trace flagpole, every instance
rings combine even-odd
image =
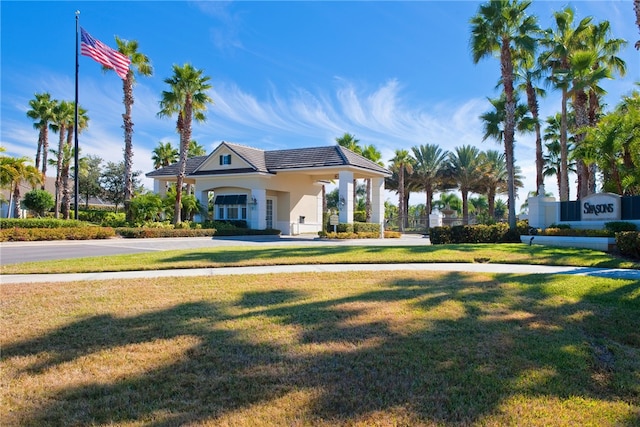
[[[79,186],[79,153],[78,130],[78,72],[79,68],[78,51],[78,38],[79,16],[80,12],[78,9],[75,13],[75,28],[76,32],[75,37],[75,95],[74,118],[74,160],[75,164],[74,177],[74,210],[75,208],[74,216],[76,220],[78,220]]]

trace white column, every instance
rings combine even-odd
[[[339,174],[339,199],[338,203],[339,215],[339,219],[340,223],[353,223],[353,213],[354,209],[353,202],[353,173],[349,171],[341,171]]]
[[[381,237],[385,236],[384,235],[383,231],[384,229],[385,213],[383,196],[384,185],[385,181],[384,178],[372,178],[371,213],[371,223],[377,223],[381,225]]]
[[[202,207],[207,209],[208,203],[208,191],[197,191],[197,189],[194,189],[194,194]],[[199,212],[194,215],[194,222],[203,222],[205,218],[204,218],[200,212]]]
[[[251,197],[255,199],[256,203],[257,204],[253,205],[253,200],[250,201],[249,206],[251,211],[249,215],[251,219],[250,228],[254,229],[258,229],[262,230],[266,228],[266,189],[251,189]]]

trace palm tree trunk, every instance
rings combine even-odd
[[[504,141],[506,166],[507,170],[508,202],[508,220],[510,230],[516,230],[515,199],[514,146],[515,124],[515,114],[516,104],[514,96],[513,79],[513,62],[511,58],[510,41],[506,36],[502,41],[501,50],[501,71],[506,99],[505,108]]]
[[[13,217],[16,218],[20,218],[20,182],[16,180],[14,187],[13,193],[14,209]]]
[[[404,177],[403,166],[402,164],[398,174],[399,178],[398,188],[399,196],[399,212],[398,225],[400,233],[404,232],[405,228],[404,224],[405,222],[404,195]]]
[[[560,201],[569,201],[568,164],[568,156],[567,133],[567,98],[568,96],[566,87],[562,87],[561,117],[560,135],[561,155],[561,170],[560,193]]]
[[[529,80],[526,87],[527,98],[528,100],[528,105],[534,120],[535,133],[536,137],[536,195],[544,184],[543,169],[543,156],[542,145],[541,130],[539,120],[539,112],[538,103],[534,87]]]
[[[575,124],[577,129],[582,129],[589,125],[589,121],[587,107],[588,96],[583,90],[576,92],[574,98]],[[576,170],[578,177],[578,188],[577,194],[578,199],[582,199],[588,195],[589,175],[589,170],[583,159],[580,158],[576,160]],[[575,142],[577,148],[583,143],[585,136],[584,130],[575,134]]]
[[[62,158],[64,150],[65,136],[66,127],[61,123],[59,130],[59,143],[57,157],[57,165],[55,187],[56,191],[55,200],[55,218],[58,219],[59,217],[62,192],[61,178],[62,168]]]

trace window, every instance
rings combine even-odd
[[[220,165],[231,165],[231,155],[229,154],[225,155],[220,155],[219,160],[220,158]]]
[[[247,195],[219,195],[215,197],[214,203],[216,206],[216,220],[247,220]]]

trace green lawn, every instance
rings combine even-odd
[[[142,270],[240,266],[303,264],[385,263],[450,262],[472,263],[477,262],[561,265],[585,267],[630,268],[640,268],[640,263],[618,258],[603,252],[585,249],[559,248],[537,245],[530,246],[522,244],[465,244],[461,245],[437,245],[388,247],[384,246],[331,246],[325,245],[311,246],[219,247],[190,250],[151,252],[133,255],[108,256],[108,263],[104,257],[78,259],[71,262],[65,260],[2,265],[1,274],[40,273],[61,273]]]
[[[144,426],[200,425],[231,426],[370,426],[501,425],[631,426],[640,424],[640,285],[638,281],[557,275],[503,275],[396,271],[375,273],[322,273],[82,282],[59,284],[2,285],[0,328],[1,368],[0,408],[4,425],[92,425]]]

